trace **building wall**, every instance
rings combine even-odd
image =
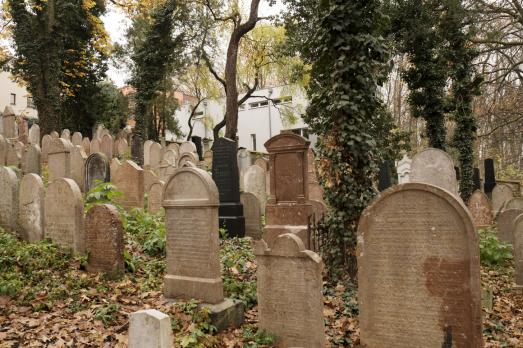
[[[11,75],[6,72],[0,72],[0,112],[3,112],[6,106],[11,106],[17,115],[22,115],[26,117],[33,118],[37,118],[37,112],[36,108],[30,106],[30,100],[28,106],[28,98],[30,95],[24,87],[10,79]],[[12,94],[16,95],[15,96],[16,102],[13,106],[12,101]]]

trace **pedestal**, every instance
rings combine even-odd
[[[239,203],[220,203],[219,212],[219,228],[225,228],[229,237],[236,237],[243,238],[245,235],[245,218],[243,214],[243,204]]]

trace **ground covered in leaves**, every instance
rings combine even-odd
[[[0,230],[0,347],[125,347],[127,343],[128,314],[141,309],[154,308],[170,315],[177,347],[271,347],[274,338],[257,330],[255,263],[250,239],[235,239],[222,241],[221,256],[224,285],[227,296],[240,299],[247,305],[246,322],[242,327],[217,334],[209,323],[208,313],[199,308],[196,301],[172,304],[165,301],[161,293],[165,271],[165,230],[162,216],[152,216],[142,212],[135,212],[124,217],[126,235],[125,272],[118,280],[109,279],[103,275],[92,275],[84,271],[86,256],[76,256],[48,242],[29,244],[18,240],[12,235]],[[514,268],[509,264],[503,267],[483,267],[482,272],[482,286],[492,292],[492,310],[486,302],[484,308],[484,335],[487,347],[523,347],[523,295],[513,290]],[[352,283],[330,285],[326,283],[324,288],[326,333],[330,347],[353,347],[359,344],[357,293]]]

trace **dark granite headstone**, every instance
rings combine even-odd
[[[480,172],[479,168],[474,168],[473,178],[474,186],[474,191],[479,190],[481,190],[481,185]]]
[[[456,175],[456,179],[459,183],[460,179],[460,171],[459,167],[456,166],[454,167]]]
[[[198,136],[192,136],[191,139],[191,141],[195,144],[197,151],[198,156],[200,161],[203,161],[203,153],[202,138]]]
[[[85,163],[85,190],[88,191],[97,185],[97,181],[106,182],[110,182],[110,174],[109,163],[107,158],[104,154],[100,153],[95,153],[90,155],[87,159]]]
[[[220,197],[219,220],[219,226],[227,229],[228,235],[232,237],[243,237],[245,234],[245,219],[243,213],[243,206],[240,201],[239,178],[239,173],[236,155],[237,149],[237,143],[227,138],[220,138],[214,141],[213,150],[212,176],[218,188]]]
[[[490,159],[485,159],[484,164],[484,172],[485,178],[484,187],[484,191],[490,198],[490,194],[491,194],[493,189],[496,185],[495,171],[493,159],[488,158]]]
[[[141,136],[137,134],[136,134],[132,136],[131,150],[131,154],[133,161],[139,165],[143,165],[144,153],[144,145],[143,140]]]
[[[391,187],[392,183],[391,182],[391,168],[390,163],[387,161],[380,164],[379,168],[378,189],[381,192],[385,190],[390,187]]]

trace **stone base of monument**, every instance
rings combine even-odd
[[[220,203],[219,212],[219,228],[225,228],[227,231],[229,237],[236,237],[243,238],[245,235],[245,218],[243,212],[243,205],[240,203]]]
[[[267,225],[264,229],[262,238],[267,244],[271,249],[275,241],[279,236],[288,233],[292,233],[299,237],[302,241],[306,249],[310,249],[310,238],[307,226],[283,225]]]
[[[204,299],[209,302],[218,303],[223,299],[223,283],[221,278],[214,279],[193,277],[187,277],[167,274],[164,278],[164,295],[166,299],[195,298]]]
[[[210,314],[211,324],[216,327],[218,332],[225,330],[229,328],[235,328],[239,327],[243,324],[245,308],[244,304],[240,301],[226,298],[220,303],[212,305],[213,304],[205,304],[199,305],[210,309]]]

